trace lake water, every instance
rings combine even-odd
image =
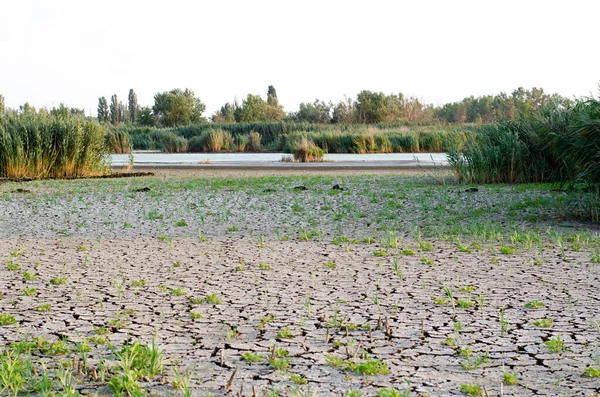
[[[239,163],[245,164],[258,163],[280,163],[283,156],[291,156],[286,153],[180,153],[134,152],[134,164],[139,166],[150,165],[172,165],[216,164]],[[324,158],[329,161],[337,163],[357,163],[364,162],[373,163],[386,162],[401,165],[448,165],[446,153],[377,153],[375,154],[326,154]],[[111,159],[112,166],[120,166],[129,164],[129,154],[112,154]]]

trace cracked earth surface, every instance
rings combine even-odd
[[[125,230],[122,237],[113,237],[114,229],[104,224],[67,237],[22,221],[19,236],[6,232],[0,241],[0,257],[5,261],[0,271],[0,312],[14,316],[16,324],[0,327],[0,341],[5,345],[39,335],[51,341],[66,339],[71,343],[90,341],[89,368],[98,367],[102,360],[115,364],[107,344],[94,342],[102,328],[109,344],[119,346],[129,341],[156,342],[165,355],[165,377],[147,382],[157,395],[178,394],[170,385],[172,370],[189,371],[195,395],[224,395],[229,382],[233,393],[264,395],[274,389],[285,395],[339,396],[356,389],[368,397],[389,386],[423,396],[461,395],[460,384],[481,384],[489,395],[529,395],[593,396],[600,388],[600,379],[581,376],[598,358],[600,307],[598,267],[584,250],[562,249],[545,240],[542,250],[518,248],[513,253],[500,254],[497,244],[485,243],[467,250],[460,245],[432,238],[427,249],[407,237],[396,248],[375,242],[333,244],[330,237],[319,240],[279,239],[267,232],[263,240],[245,231],[222,234],[204,225],[202,237],[180,235],[179,229],[157,230],[147,226]],[[363,363],[379,359],[390,372],[369,376],[333,363]],[[276,347],[289,351],[287,371],[277,371],[265,361]],[[77,386],[82,393],[110,393],[106,385],[83,376]],[[5,213],[27,212],[26,200],[17,199],[5,207]],[[504,373],[515,373],[519,384],[500,386]],[[565,343],[561,351],[553,354],[546,343],[558,338]],[[39,216],[64,211],[62,198]],[[241,358],[248,352],[263,356],[263,361],[251,364]],[[102,205],[94,211],[79,212],[90,224]],[[301,375],[309,384],[297,386],[290,375]],[[51,367],[62,358],[37,357]],[[534,324],[542,319],[553,319],[548,328]],[[212,293],[221,300],[217,303],[202,301]],[[49,281],[64,276],[66,283],[55,285]],[[131,213],[118,215],[118,223],[131,218]],[[22,272],[36,273],[35,279],[25,280]],[[7,270],[7,262],[18,263],[18,270]],[[23,296],[23,290],[35,288],[33,296]],[[47,313],[36,310],[47,303],[51,308]],[[544,303],[536,308],[526,306],[533,301]],[[248,222],[258,231],[264,226]],[[156,238],[159,232],[173,237]]]

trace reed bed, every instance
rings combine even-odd
[[[147,149],[163,150],[158,136],[169,136],[170,141],[175,139],[172,134],[180,138],[181,143],[187,142],[187,151],[194,152],[246,151],[251,152],[267,151],[276,152],[281,151],[293,153],[295,143],[304,136],[310,139],[326,153],[379,153],[402,152],[444,152],[462,148],[473,128],[472,126],[430,125],[414,125],[410,126],[393,124],[367,125],[344,125],[296,123],[258,123],[254,124],[203,124],[171,129],[154,129],[134,127],[118,127],[130,134],[134,149],[142,150]]]
[[[461,181],[469,183],[514,183],[553,182],[570,185],[581,183],[598,188],[600,182],[600,100],[593,98],[578,99],[571,106],[557,105],[552,108],[547,108],[534,118],[506,121],[480,127],[475,133],[470,135],[462,150],[454,150],[449,153],[449,162]]]
[[[94,120],[88,120],[81,116],[64,113],[35,112],[31,111],[20,114],[13,112],[5,114],[0,118],[0,177],[16,179],[68,178],[106,174],[110,172],[107,161],[105,141],[106,129]]]

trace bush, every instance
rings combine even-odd
[[[21,114],[11,112],[4,115],[0,120],[0,177],[18,178],[45,178],[52,177],[65,178],[106,174],[110,172],[107,162],[107,150],[105,144],[105,138],[106,130],[98,122],[67,113],[53,113],[29,111]]]
[[[302,137],[302,139],[294,144],[294,160],[301,162],[315,162],[322,161],[324,156],[323,150],[315,144],[312,140]]]

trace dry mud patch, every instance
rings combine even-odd
[[[580,376],[599,354],[600,331],[592,320],[600,321],[599,272],[586,253],[546,247],[542,265],[537,252],[520,250],[511,255],[500,255],[495,248],[486,246],[467,253],[446,242],[433,241],[433,251],[402,256],[401,249],[388,249],[387,255],[379,258],[380,244],[337,245],[315,241],[277,241],[268,238],[260,248],[255,238],[214,236],[205,241],[180,236],[164,242],[152,237],[102,238],[5,237],[1,241],[0,312],[14,316],[16,324],[0,327],[2,345],[40,336],[52,341],[62,338],[72,343],[88,340],[93,348],[87,359],[89,368],[97,367],[104,358],[115,364],[109,348],[95,339],[102,328],[108,343],[119,346],[128,341],[157,342],[165,357],[165,378],[150,382],[156,394],[178,394],[168,383],[173,379],[173,369],[190,372],[192,388],[197,395],[223,395],[235,369],[231,390],[252,396],[253,386],[260,396],[276,388],[283,395],[342,395],[349,390],[360,390],[369,397],[384,387],[409,388],[413,395],[460,395],[460,384],[482,384],[490,395],[499,395],[503,373],[516,372],[519,384],[502,388],[505,395],[594,395],[600,387],[599,379]],[[288,371],[277,371],[264,361],[252,364],[241,359],[248,351],[269,358],[275,346],[289,351]],[[331,364],[380,360],[390,372],[370,377]],[[78,377],[78,388],[85,393],[109,393],[108,388],[84,375]],[[562,352],[552,354],[545,343],[559,336],[565,345]],[[448,290],[455,300],[473,303],[472,308],[451,307]],[[70,357],[37,357],[51,367]],[[199,303],[191,298],[203,298],[215,293],[220,303]],[[291,375],[302,375],[309,384],[299,386],[291,381]],[[554,320],[548,329],[533,324],[540,319]],[[544,302],[538,309],[525,307],[532,301]],[[66,283],[55,285],[49,281],[63,276]],[[7,270],[8,261],[19,264],[18,270]],[[23,272],[35,273],[35,279],[25,281]],[[35,310],[42,305],[51,305],[48,313]],[[35,288],[33,296],[23,296],[23,290]],[[500,310],[506,327],[503,333]],[[191,318],[192,311],[202,318]]]

